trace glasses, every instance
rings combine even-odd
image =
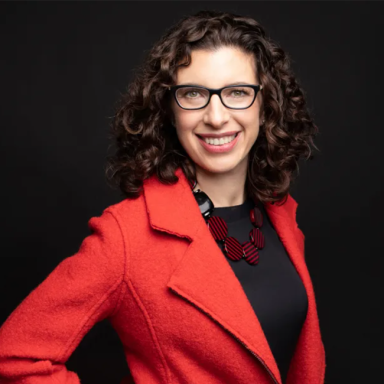
[[[262,85],[240,85],[229,86],[218,89],[212,89],[200,86],[180,85],[168,87],[168,89],[173,95],[176,101],[181,108],[189,110],[195,110],[204,108],[208,105],[213,94],[217,94],[225,107],[232,109],[247,109],[253,104],[259,90],[263,89]]]

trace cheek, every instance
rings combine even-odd
[[[190,149],[192,146],[191,133],[191,129],[184,125],[178,124],[176,130],[177,136],[180,143],[185,150],[189,153]]]
[[[257,140],[259,133],[259,125],[254,123],[250,125],[248,130],[249,130],[248,134],[249,140],[249,146],[252,147]]]
[[[257,137],[259,132],[259,123],[255,123],[255,121],[251,121],[253,122],[249,122],[249,124],[247,126],[250,134],[253,136]]]
[[[176,117],[176,128],[177,134],[180,140],[186,140],[193,135],[193,131],[197,125],[197,121],[191,116],[182,115]]]
[[[250,137],[257,137],[259,132],[259,125],[260,123],[258,118],[256,114],[251,114],[248,116],[244,116],[240,121],[239,119],[239,124],[243,127],[246,134]]]

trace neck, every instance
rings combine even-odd
[[[245,189],[245,185],[247,173],[247,168],[240,165],[227,173],[213,173],[201,168],[196,165],[196,174],[197,184],[194,190],[199,189],[208,195],[215,207],[224,207],[240,205],[244,203],[247,197]],[[248,165],[245,160],[245,165]]]

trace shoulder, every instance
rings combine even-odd
[[[136,219],[140,219],[146,212],[146,208],[144,198],[142,194],[138,198],[132,199],[134,198],[126,198],[117,203],[113,204],[109,206],[104,209],[103,213],[106,212],[112,214],[118,221],[123,220],[128,220],[133,217]]]
[[[146,206],[143,195],[141,195],[136,199],[126,198],[117,203],[107,206],[98,217],[92,217],[88,223],[92,225],[94,220],[100,221],[104,227],[109,227],[111,231],[113,230],[118,235],[122,237],[125,242],[129,242],[130,233],[147,227],[148,217],[146,210]]]
[[[115,278],[123,276],[127,276],[128,271],[127,267],[132,247],[136,242],[134,240],[145,235],[143,228],[148,227],[143,196],[136,199],[125,199],[117,203],[108,206],[101,211],[101,213],[94,215],[88,220],[88,227],[91,233],[83,241],[80,249],[83,254],[89,254],[93,259],[93,263],[98,266],[103,265],[102,269],[106,275],[110,275]]]
[[[108,220],[111,225],[113,225],[115,231],[119,233],[127,247],[132,247],[138,238],[143,239],[149,237],[151,232],[150,227],[150,222],[148,208],[143,193],[138,198],[126,198],[117,203],[110,205],[103,210],[101,217],[110,216]],[[112,216],[114,223],[111,222]]]

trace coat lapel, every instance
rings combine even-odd
[[[225,329],[263,364],[277,383],[281,384],[281,377],[275,360],[257,317],[230,265],[225,258],[210,233],[201,214],[184,173],[179,167],[175,173],[179,178],[178,182],[172,186],[163,184],[155,177],[145,180],[144,185],[144,193],[150,225],[155,229],[188,239],[190,243],[188,249],[171,276],[167,285],[172,291],[196,306]],[[308,313],[299,342],[304,351],[311,353],[313,349],[313,341],[308,332],[312,332],[319,337],[316,311],[312,286],[304,259],[302,239],[296,231],[296,214],[297,204],[290,196],[285,205],[280,206],[266,203],[265,208],[276,231],[287,251],[303,282],[308,295]],[[310,355],[301,354],[300,351],[293,357],[290,375],[294,378],[305,377],[305,383],[318,382],[319,367],[309,366],[313,360]]]

